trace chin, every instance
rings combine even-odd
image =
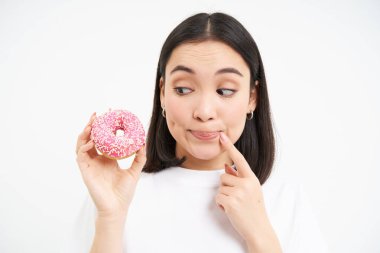
[[[189,152],[193,157],[202,160],[211,160],[220,155],[221,154],[221,150],[218,144],[217,147],[213,147],[207,146],[202,147],[196,146],[191,149],[191,152]]]

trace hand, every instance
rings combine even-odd
[[[257,252],[281,252],[278,240],[272,228],[267,215],[260,183],[258,179],[243,156],[223,132],[220,133],[220,141],[222,146],[229,155],[237,169],[237,172],[230,165],[225,165],[225,173],[221,175],[221,181],[218,193],[215,198],[216,202],[221,209],[225,212],[233,226],[246,242],[249,248]]]
[[[138,151],[130,168],[125,170],[120,168],[116,160],[109,159],[97,153],[95,149],[93,140],[90,140],[91,125],[96,117],[95,112],[83,131],[78,137],[76,149],[77,156],[76,160],[81,172],[82,177],[85,183],[98,211],[99,217],[110,218],[125,218],[130,204],[133,198],[134,192],[143,167],[146,161],[145,150],[145,146]]]

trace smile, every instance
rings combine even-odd
[[[201,140],[205,141],[206,140],[212,140],[218,137],[219,137],[219,131],[190,131],[191,134],[198,139]]]

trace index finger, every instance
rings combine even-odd
[[[89,141],[90,137],[90,131],[92,123],[94,120],[96,116],[96,115],[95,111],[91,116],[91,117],[85,128],[81,134],[79,136],[77,142],[76,149],[76,153],[78,153],[79,148],[83,145],[84,145]]]
[[[225,133],[221,132],[220,133],[220,141],[222,145],[226,150],[236,166],[240,177],[251,177],[253,173],[248,163],[244,157],[234,145],[230,140]]]

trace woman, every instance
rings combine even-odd
[[[318,228],[310,211],[295,187],[268,181],[273,165],[275,149],[265,74],[259,51],[248,31],[234,17],[221,13],[208,14],[201,13],[188,18],[175,28],[164,43],[158,64],[152,117],[147,138],[147,147],[139,150],[130,168],[126,170],[121,169],[116,161],[109,160],[97,154],[89,135],[95,114],[91,118],[87,126],[78,138],[77,149],[77,162],[92,199],[95,217],[88,222],[95,222],[95,231],[85,233],[90,234],[90,240],[82,250],[94,252],[221,252],[325,252]]]

